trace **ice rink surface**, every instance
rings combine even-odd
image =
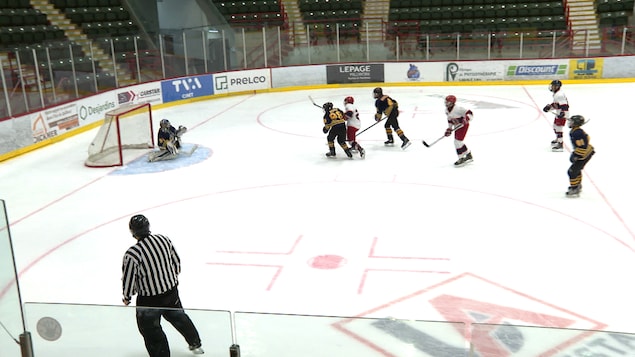
[[[584,171],[583,192],[579,198],[566,198],[570,148],[567,128],[564,152],[551,152],[552,116],[541,111],[552,99],[547,82],[537,85],[434,87],[430,86],[382,87],[399,105],[401,127],[413,143],[407,150],[384,146],[384,125],[377,125],[359,136],[367,157],[349,160],[336,145],[337,159],[326,159],[326,138],[322,131],[322,111],[311,104],[309,95],[320,104],[329,101],[342,108],[345,96],[353,96],[362,118],[362,129],[374,123],[373,87],[338,88],[235,96],[154,110],[154,127],[163,118],[190,128],[183,138],[186,145],[199,145],[193,155],[168,162],[148,163],[142,151],[136,161],[119,168],[86,168],[83,163],[96,129],[0,164],[0,192],[7,205],[23,301],[121,305],[121,260],[126,249],[135,243],[127,228],[129,217],[140,212],[149,218],[152,232],[171,237],[182,258],[181,297],[186,308],[338,316],[363,316],[448,321],[472,318],[446,312],[461,301],[475,311],[508,311],[499,323],[635,332],[632,276],[635,271],[635,216],[629,155],[635,123],[626,112],[635,84],[563,84],[572,112],[592,119],[585,127],[597,152]],[[443,97],[455,94],[459,103],[475,112],[466,140],[475,160],[465,167],[455,168],[456,153],[450,137],[427,149],[421,144],[442,137],[446,126]],[[536,320],[537,313],[555,318]]]

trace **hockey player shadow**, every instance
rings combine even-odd
[[[111,172],[111,175],[124,175],[139,174],[154,173],[178,169],[199,163],[209,158],[212,154],[212,150],[206,147],[190,143],[183,143],[178,155],[174,159],[149,162],[148,157],[157,151],[151,151],[139,157],[118,169]]]

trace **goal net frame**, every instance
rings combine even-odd
[[[152,111],[150,103],[138,103],[125,105],[105,113],[104,121],[88,149],[88,157],[84,164],[88,167],[107,167],[122,166],[129,161],[131,154],[136,158],[139,154],[137,150],[141,149],[145,150],[154,148],[155,143],[152,116]],[[130,154],[125,151],[131,149],[137,151]]]

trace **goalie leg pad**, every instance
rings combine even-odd
[[[178,157],[178,154],[173,154],[166,150],[160,150],[162,151],[157,151],[149,153],[149,157],[148,161],[151,162],[170,160],[174,159]]]
[[[166,145],[166,148],[169,153],[173,155],[177,155],[178,153],[178,149],[176,144],[172,142],[168,142]]]

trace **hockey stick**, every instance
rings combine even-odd
[[[187,156],[187,157],[191,156],[198,147],[198,144],[194,144],[192,148],[187,152],[181,152],[178,154],[184,155],[182,156]]]
[[[311,96],[308,96],[313,105],[321,109],[323,109],[322,106],[321,106],[317,104],[316,103]]]
[[[447,136],[444,136],[446,135],[442,136],[431,143],[427,144],[425,140],[422,141],[423,145],[429,148]],[[459,129],[463,127],[463,125],[461,124],[459,124],[451,131],[454,132]]]
[[[360,135],[369,129],[378,124],[384,120],[388,118],[386,117],[384,117],[380,120],[375,122],[375,123],[359,132],[358,132],[354,135],[358,136]]]

